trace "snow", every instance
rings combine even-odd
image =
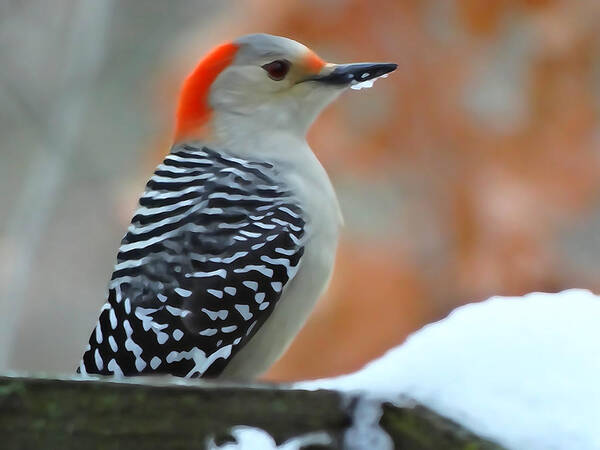
[[[368,397],[358,397],[354,406],[350,411],[352,419],[351,426],[344,432],[343,447],[346,450],[362,450],[366,449],[375,450],[392,450],[394,446],[392,439],[379,425],[380,420],[383,413],[380,403]],[[347,398],[345,403],[348,403]]]
[[[405,343],[391,350],[356,373],[336,378],[297,383],[295,387],[306,389],[331,389],[366,392],[370,398],[400,402],[409,397],[456,421],[469,429],[510,449],[537,450],[570,449],[585,450],[600,449],[600,298],[587,290],[574,289],[555,294],[535,293],[520,297],[494,297],[482,302],[459,307],[443,320],[426,326],[409,337]]]
[[[228,442],[219,447],[215,444],[214,440],[210,440],[207,444],[207,450],[299,450],[307,446],[313,445],[317,446],[319,445],[326,446],[331,444],[332,440],[325,432],[310,433],[305,435],[290,439],[277,446],[274,440],[268,433],[261,429],[247,426],[236,426],[231,429],[231,434],[236,442]]]

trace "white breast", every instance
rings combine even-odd
[[[325,171],[306,143],[297,141],[276,142],[279,152],[290,152],[282,157],[270,159],[280,169],[283,180],[293,193],[297,193],[297,197],[306,216],[307,225],[305,250],[298,273],[286,286],[278,303],[271,315],[246,346],[241,349],[224,370],[221,377],[235,379],[251,379],[263,373],[280,357],[304,324],[315,304],[326,288],[332,273],[339,234],[339,230],[342,220],[338,202],[333,188]],[[289,149],[289,145],[303,145],[304,148]]]

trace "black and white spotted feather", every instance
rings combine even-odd
[[[301,263],[305,223],[302,210],[286,187],[279,182],[275,168],[270,164],[239,159],[202,147],[179,145],[174,148],[152,176],[140,201],[140,205],[121,244],[109,288],[108,301],[103,307],[96,327],[91,336],[78,371],[82,373],[112,375],[167,374],[190,377],[219,375],[231,359],[252,337],[273,311],[286,285],[295,275]]]

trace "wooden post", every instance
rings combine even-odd
[[[117,382],[106,379],[95,379],[0,376],[0,449],[59,449],[63,450],[130,449],[204,449],[212,439],[217,445],[232,439],[230,432],[233,427],[243,425],[263,429],[279,444],[289,439],[313,432],[328,437],[329,443],[309,447],[325,449],[352,448],[350,429],[360,433],[361,427],[355,429],[358,405],[367,400],[357,395],[349,395],[331,391],[305,391],[264,384],[240,385],[166,378],[139,378]],[[397,449],[448,449],[491,450],[499,447],[472,434],[456,424],[421,406],[401,407],[386,404],[377,406],[382,413],[379,432],[387,434]]]

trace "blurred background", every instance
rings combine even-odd
[[[147,178],[169,149],[177,92],[182,79],[212,45],[245,33],[261,31],[288,36],[309,45],[326,60],[341,62],[378,60],[398,62],[399,70],[367,91],[350,91],[324,113],[309,134],[309,141],[330,174],[339,195],[346,220],[332,286],[291,348],[264,378],[275,381],[329,376],[355,370],[425,324],[443,317],[455,306],[492,296],[580,287],[600,290],[600,2],[593,0],[382,0],[374,3],[361,0],[232,0],[163,2],[71,0],[5,0],[0,5],[0,369],[70,373],[76,366],[102,306],[118,247]]]

